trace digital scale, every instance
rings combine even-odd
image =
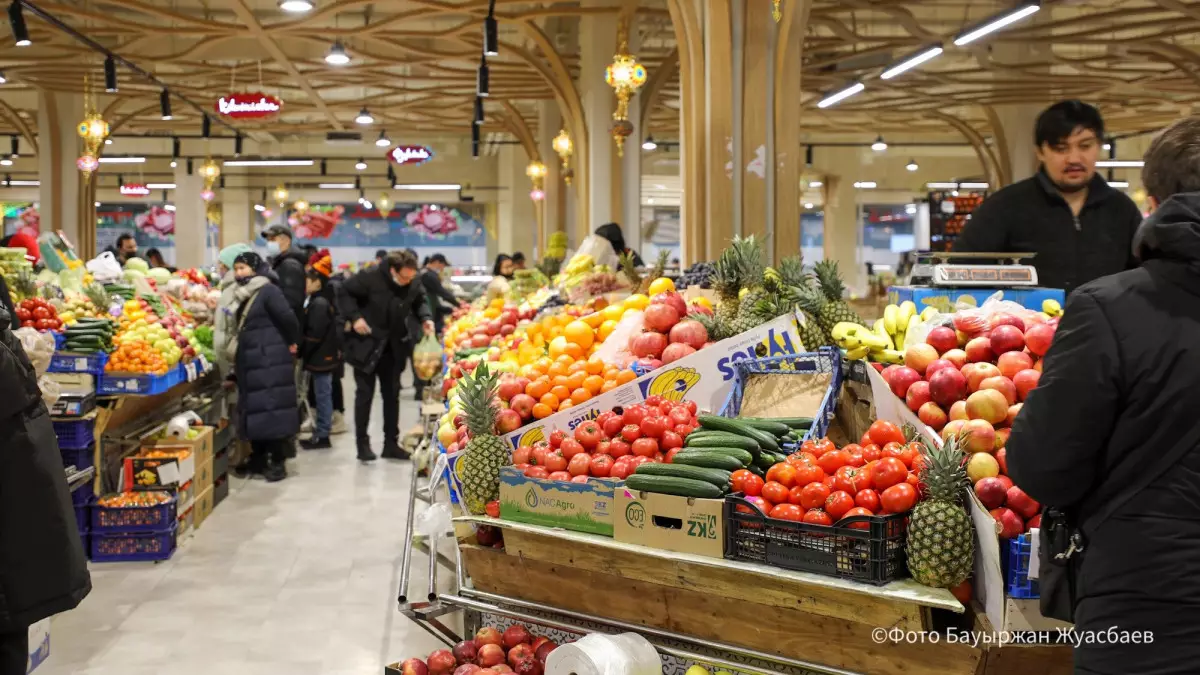
[[[915,286],[1008,288],[1026,286],[1032,287],[1038,284],[1037,271],[1033,266],[1022,262],[1035,256],[1032,252],[987,253],[967,253],[927,252],[918,254],[917,262],[913,266],[909,283]]]

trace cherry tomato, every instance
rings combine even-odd
[[[549,477],[549,473],[545,467],[541,466],[531,466],[524,471],[524,476],[532,478],[546,479]]]
[[[855,496],[855,504],[859,507],[870,510],[873,513],[878,511],[880,507],[880,500],[878,494],[872,489],[865,489],[858,492]]]
[[[876,420],[869,428],[867,434],[873,443],[882,447],[891,442],[903,444],[907,441],[902,431],[898,426],[890,422],[883,420]]]
[[[666,421],[662,416],[649,416],[645,417],[639,426],[642,436],[655,439],[660,438],[666,429]]]
[[[585,448],[581,443],[573,438],[565,438],[559,447],[559,451],[569,460],[582,453],[585,453]]]
[[[784,520],[799,522],[803,519],[804,512],[799,506],[788,503],[781,503],[772,508],[768,517]]]
[[[602,426],[603,432],[610,440],[618,437],[624,425],[623,417],[619,415],[615,415],[605,421]]]
[[[632,442],[631,447],[634,455],[645,457],[654,457],[658,452],[658,440],[651,438],[638,438]]]
[[[839,468],[846,465],[849,461],[849,454],[843,451],[837,450],[833,450],[824,453],[818,456],[817,461],[818,466],[824,470],[826,474],[833,474]]]
[[[917,491],[912,485],[902,482],[889,487],[881,492],[880,499],[883,510],[888,513],[903,513],[909,510],[915,505],[917,498]]]
[[[774,504],[782,503],[788,501],[788,496],[789,492],[788,488],[777,482],[771,481],[767,481],[763,486],[760,493],[763,498]]]
[[[609,476],[615,462],[609,455],[597,455],[590,460],[589,471],[590,475],[594,477],[604,478]]]
[[[871,478],[874,489],[881,491],[906,480],[908,474],[908,470],[901,460],[894,457],[884,457],[876,463],[871,473]]]
[[[797,469],[790,464],[784,462],[775,464],[766,472],[766,479],[768,482],[773,481],[777,482],[790,489],[797,483]]]
[[[621,430],[621,437],[628,442],[632,442],[642,437],[641,428],[639,424],[631,423],[627,423]]]
[[[618,439],[610,442],[608,454],[617,459],[627,456],[631,454],[631,447],[628,442]]]
[[[585,452],[581,452],[571,457],[568,464],[568,472],[573,476],[585,475],[589,473],[592,460],[590,456]]]
[[[679,434],[674,431],[665,430],[660,439],[660,447],[664,450],[668,450],[681,448],[683,445],[683,439]]]
[[[862,446],[862,454],[866,462],[871,462],[879,459],[883,456],[879,446],[872,443]]]
[[[834,475],[834,486],[835,490],[844,491],[852,495],[867,487],[867,483],[860,469],[852,466],[844,466],[837,469]]]
[[[819,508],[814,508],[807,511],[803,517],[803,522],[810,524],[829,526],[833,524],[833,520],[828,513]]]
[[[588,420],[584,422],[577,427],[574,432],[574,440],[578,441],[585,450],[593,450],[603,438],[603,432],[602,428],[597,422]]]
[[[801,488],[800,496],[800,505],[807,509],[814,509],[823,507],[824,503],[831,493],[830,488],[823,483],[819,482],[815,482],[807,485]]]
[[[848,511],[843,515],[842,519],[858,516],[873,516],[874,514],[871,510],[861,507],[854,507]],[[850,523],[845,526],[854,529],[866,530],[870,528],[870,522],[859,522],[857,523]]]
[[[551,432],[549,439],[550,448],[558,448],[566,437],[566,433],[562,429]]]

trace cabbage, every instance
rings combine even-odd
[[[146,276],[153,280],[160,285],[164,285],[171,281],[171,275],[168,269],[162,268],[153,268],[146,271]]]
[[[137,270],[143,273],[148,272],[150,268],[148,264],[143,258],[133,257],[125,262],[124,267],[127,270]]]

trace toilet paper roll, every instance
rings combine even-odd
[[[643,637],[635,632],[616,635],[591,634],[578,641],[559,646],[548,656],[545,671],[545,675],[662,675],[662,665],[657,650]]]

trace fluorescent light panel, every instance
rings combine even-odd
[[[100,157],[99,162],[103,164],[130,164],[145,163],[146,159],[145,157]]]
[[[944,51],[941,46],[935,46],[924,50],[903,60],[898,64],[887,69],[880,75],[881,79],[888,80],[931,60],[941,55]]]
[[[34,180],[33,181],[27,180],[13,180],[9,181],[0,181],[0,185],[11,187],[33,187],[40,186],[40,181]]]
[[[353,189],[356,185],[353,183],[320,183],[317,188],[324,189]]]
[[[309,159],[301,160],[228,160],[223,162],[223,166],[312,166],[315,160]]]
[[[1144,161],[1136,160],[1101,160],[1096,162],[1096,167],[1105,168],[1140,168],[1144,166]]]
[[[961,189],[987,189],[989,186],[989,184],[985,182],[962,182],[964,183],[959,183],[958,187]]]
[[[265,211],[265,207],[263,205],[259,204],[254,204],[254,209],[259,212]]]
[[[863,91],[865,89],[865,85],[861,83],[856,83],[823,99],[818,104],[818,108],[827,108]]]
[[[148,189],[175,189],[177,184],[173,183],[148,183],[147,186]]]
[[[1125,181],[1109,181],[1108,184],[1110,187],[1117,188],[1121,189],[1129,187],[1129,182]]]
[[[811,188],[815,188],[824,186],[822,181],[810,181],[809,186]]]
[[[877,188],[877,183],[874,181],[860,181],[854,183],[854,188],[865,189],[873,189]]]
[[[1040,9],[1040,2],[1027,3],[1008,13],[996,17],[977,27],[955,37],[954,42],[955,46],[962,46],[1001,29],[1035,13]]]
[[[176,207],[174,205],[170,204],[166,204],[162,207],[166,210],[172,212],[176,211]]]
[[[423,190],[427,191],[450,190],[461,190],[461,184],[395,184],[392,189],[418,191]]]
[[[926,189],[949,189],[953,190],[958,188],[958,182],[930,182],[926,184]]]

